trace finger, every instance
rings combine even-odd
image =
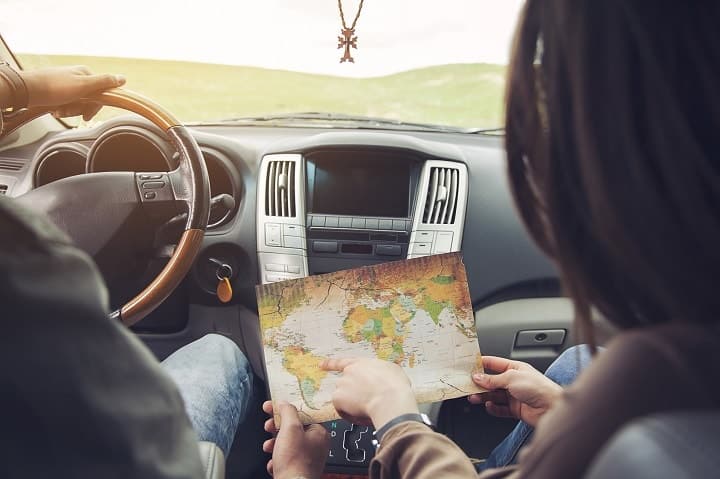
[[[325,427],[319,424],[310,424],[306,429],[306,436],[309,441],[319,447],[329,447],[329,436],[328,432]]]
[[[268,400],[269,401],[265,401],[262,405],[262,410],[267,414],[272,415],[273,413],[273,405],[272,401]]]
[[[277,432],[277,429],[275,423],[274,418],[269,418],[271,419],[266,420],[264,424],[264,430],[269,433],[273,434]]]
[[[262,448],[263,452],[270,454],[272,454],[275,444],[275,438],[272,438],[267,440],[263,442]]]
[[[497,417],[510,418],[515,417],[510,409],[507,405],[499,405],[495,403],[489,401],[485,403],[485,408],[488,413],[492,415]]]
[[[281,419],[281,429],[289,428],[302,427],[302,423],[301,422],[296,408],[292,405],[286,402],[281,402],[278,404],[278,408]]]
[[[485,401],[482,394],[473,394],[469,396],[468,395],[467,400],[472,404],[483,404],[486,402]]]
[[[273,462],[271,458],[268,462],[266,467],[267,471],[270,476],[273,476]]]
[[[335,359],[326,359],[320,363],[320,368],[329,371],[336,371],[341,372],[347,367],[351,364],[357,361],[357,358],[337,358]]]
[[[126,80],[123,75],[107,74],[100,74],[98,75],[89,75],[85,77],[85,87],[89,93],[90,92],[100,91],[119,87],[125,84]]]
[[[82,114],[82,109],[76,104],[72,105],[68,105],[60,107],[53,111],[52,115],[58,118],[65,118],[74,117]]]
[[[502,373],[493,375],[483,374],[474,374],[472,377],[474,383],[479,386],[488,390],[501,389],[507,389],[510,382],[517,371],[510,369]]]
[[[373,426],[372,421],[367,417],[363,417],[350,414],[342,410],[337,409],[338,414],[345,420],[352,424],[368,426]]]
[[[482,359],[484,369],[492,371],[496,373],[500,373],[504,372],[509,369],[515,369],[515,361],[510,360],[506,358],[499,357],[493,356],[483,356]]]
[[[101,104],[92,102],[87,104],[84,108],[83,115],[83,121],[89,121],[102,109],[103,105]]]
[[[88,66],[82,65],[77,65],[71,68],[78,73],[85,75],[91,75],[92,73]]]

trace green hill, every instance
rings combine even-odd
[[[79,56],[53,56],[18,54],[19,59],[24,68],[30,69],[44,66],[84,64],[96,72],[124,73],[128,79],[127,88],[137,91],[157,101],[185,121],[215,120],[232,117],[305,111],[327,111],[469,127],[495,127],[501,124],[505,66],[476,64],[443,65],[408,71],[383,77],[357,79],[249,67],[185,62]]]

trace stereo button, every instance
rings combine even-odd
[[[336,253],[338,250],[338,243],[334,241],[313,241],[313,251],[320,253]]]
[[[400,231],[404,231],[406,228],[406,221],[404,220],[392,220],[393,226],[392,230]]]
[[[379,219],[379,229],[384,230],[392,230],[393,228],[393,221],[391,220],[385,220],[381,219],[380,221]]]
[[[272,283],[277,282],[293,279],[284,274],[274,273],[266,273],[265,278],[266,282],[268,282]]]
[[[453,232],[438,232],[437,235],[433,250],[433,253],[447,253],[451,252],[452,248]]]
[[[285,265],[279,264],[274,264],[270,263],[265,265],[265,269],[266,271],[275,272],[285,272],[286,268]]]
[[[353,218],[352,221],[352,228],[355,229],[363,229],[366,227],[365,222],[365,218]]]
[[[426,242],[422,243],[413,243],[412,248],[412,254],[416,254],[427,255],[431,253],[431,249],[432,245],[433,244]]]
[[[334,217],[327,216],[325,222],[325,227],[332,228],[337,228],[338,226],[338,217]]]
[[[382,256],[397,256],[401,255],[401,245],[376,245],[376,254]]]
[[[297,236],[301,237],[304,236],[304,229],[301,227],[297,225],[287,224],[283,224],[283,234],[286,236]]]
[[[370,218],[366,219],[366,228],[369,229],[377,230],[379,226],[379,220],[375,218]]]
[[[301,267],[296,265],[288,265],[287,268],[287,272],[291,274],[300,275],[301,273]]]
[[[286,236],[284,237],[285,247],[289,248],[304,249],[304,246],[305,247],[303,238],[295,236]]]
[[[339,227],[342,228],[351,228],[352,224],[352,218],[348,217],[340,217],[339,220]]]
[[[416,234],[415,238],[417,242],[432,242],[434,234],[434,232],[432,231],[417,231]]]
[[[281,225],[277,224],[265,224],[265,241],[267,246],[282,246],[281,231]]]

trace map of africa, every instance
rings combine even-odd
[[[266,367],[271,397],[274,401],[285,400],[296,406],[304,423],[323,422],[339,418],[330,401],[338,373],[324,371],[318,366],[323,359],[343,357],[375,357],[401,365],[411,380],[418,403],[432,402],[463,396],[480,391],[471,380],[471,373],[481,367],[480,354],[465,270],[459,252],[365,267],[344,271],[258,286],[257,293]]]

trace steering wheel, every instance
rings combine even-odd
[[[168,263],[149,285],[119,309],[110,314],[111,318],[120,320],[128,326],[138,322],[162,303],[177,287],[190,269],[200,248],[209,217],[210,193],[208,174],[202,154],[192,135],[167,111],[150,100],[128,90],[114,89],[80,100],[128,110],[147,119],[162,130],[179,153],[179,166],[171,172],[107,172],[86,174],[69,177],[44,185],[16,198],[26,208],[46,215],[82,249],[93,257],[105,246],[138,208],[167,207],[174,203],[184,205],[188,211],[184,231]],[[34,108],[20,111],[7,121],[5,126],[7,133],[53,109]]]

